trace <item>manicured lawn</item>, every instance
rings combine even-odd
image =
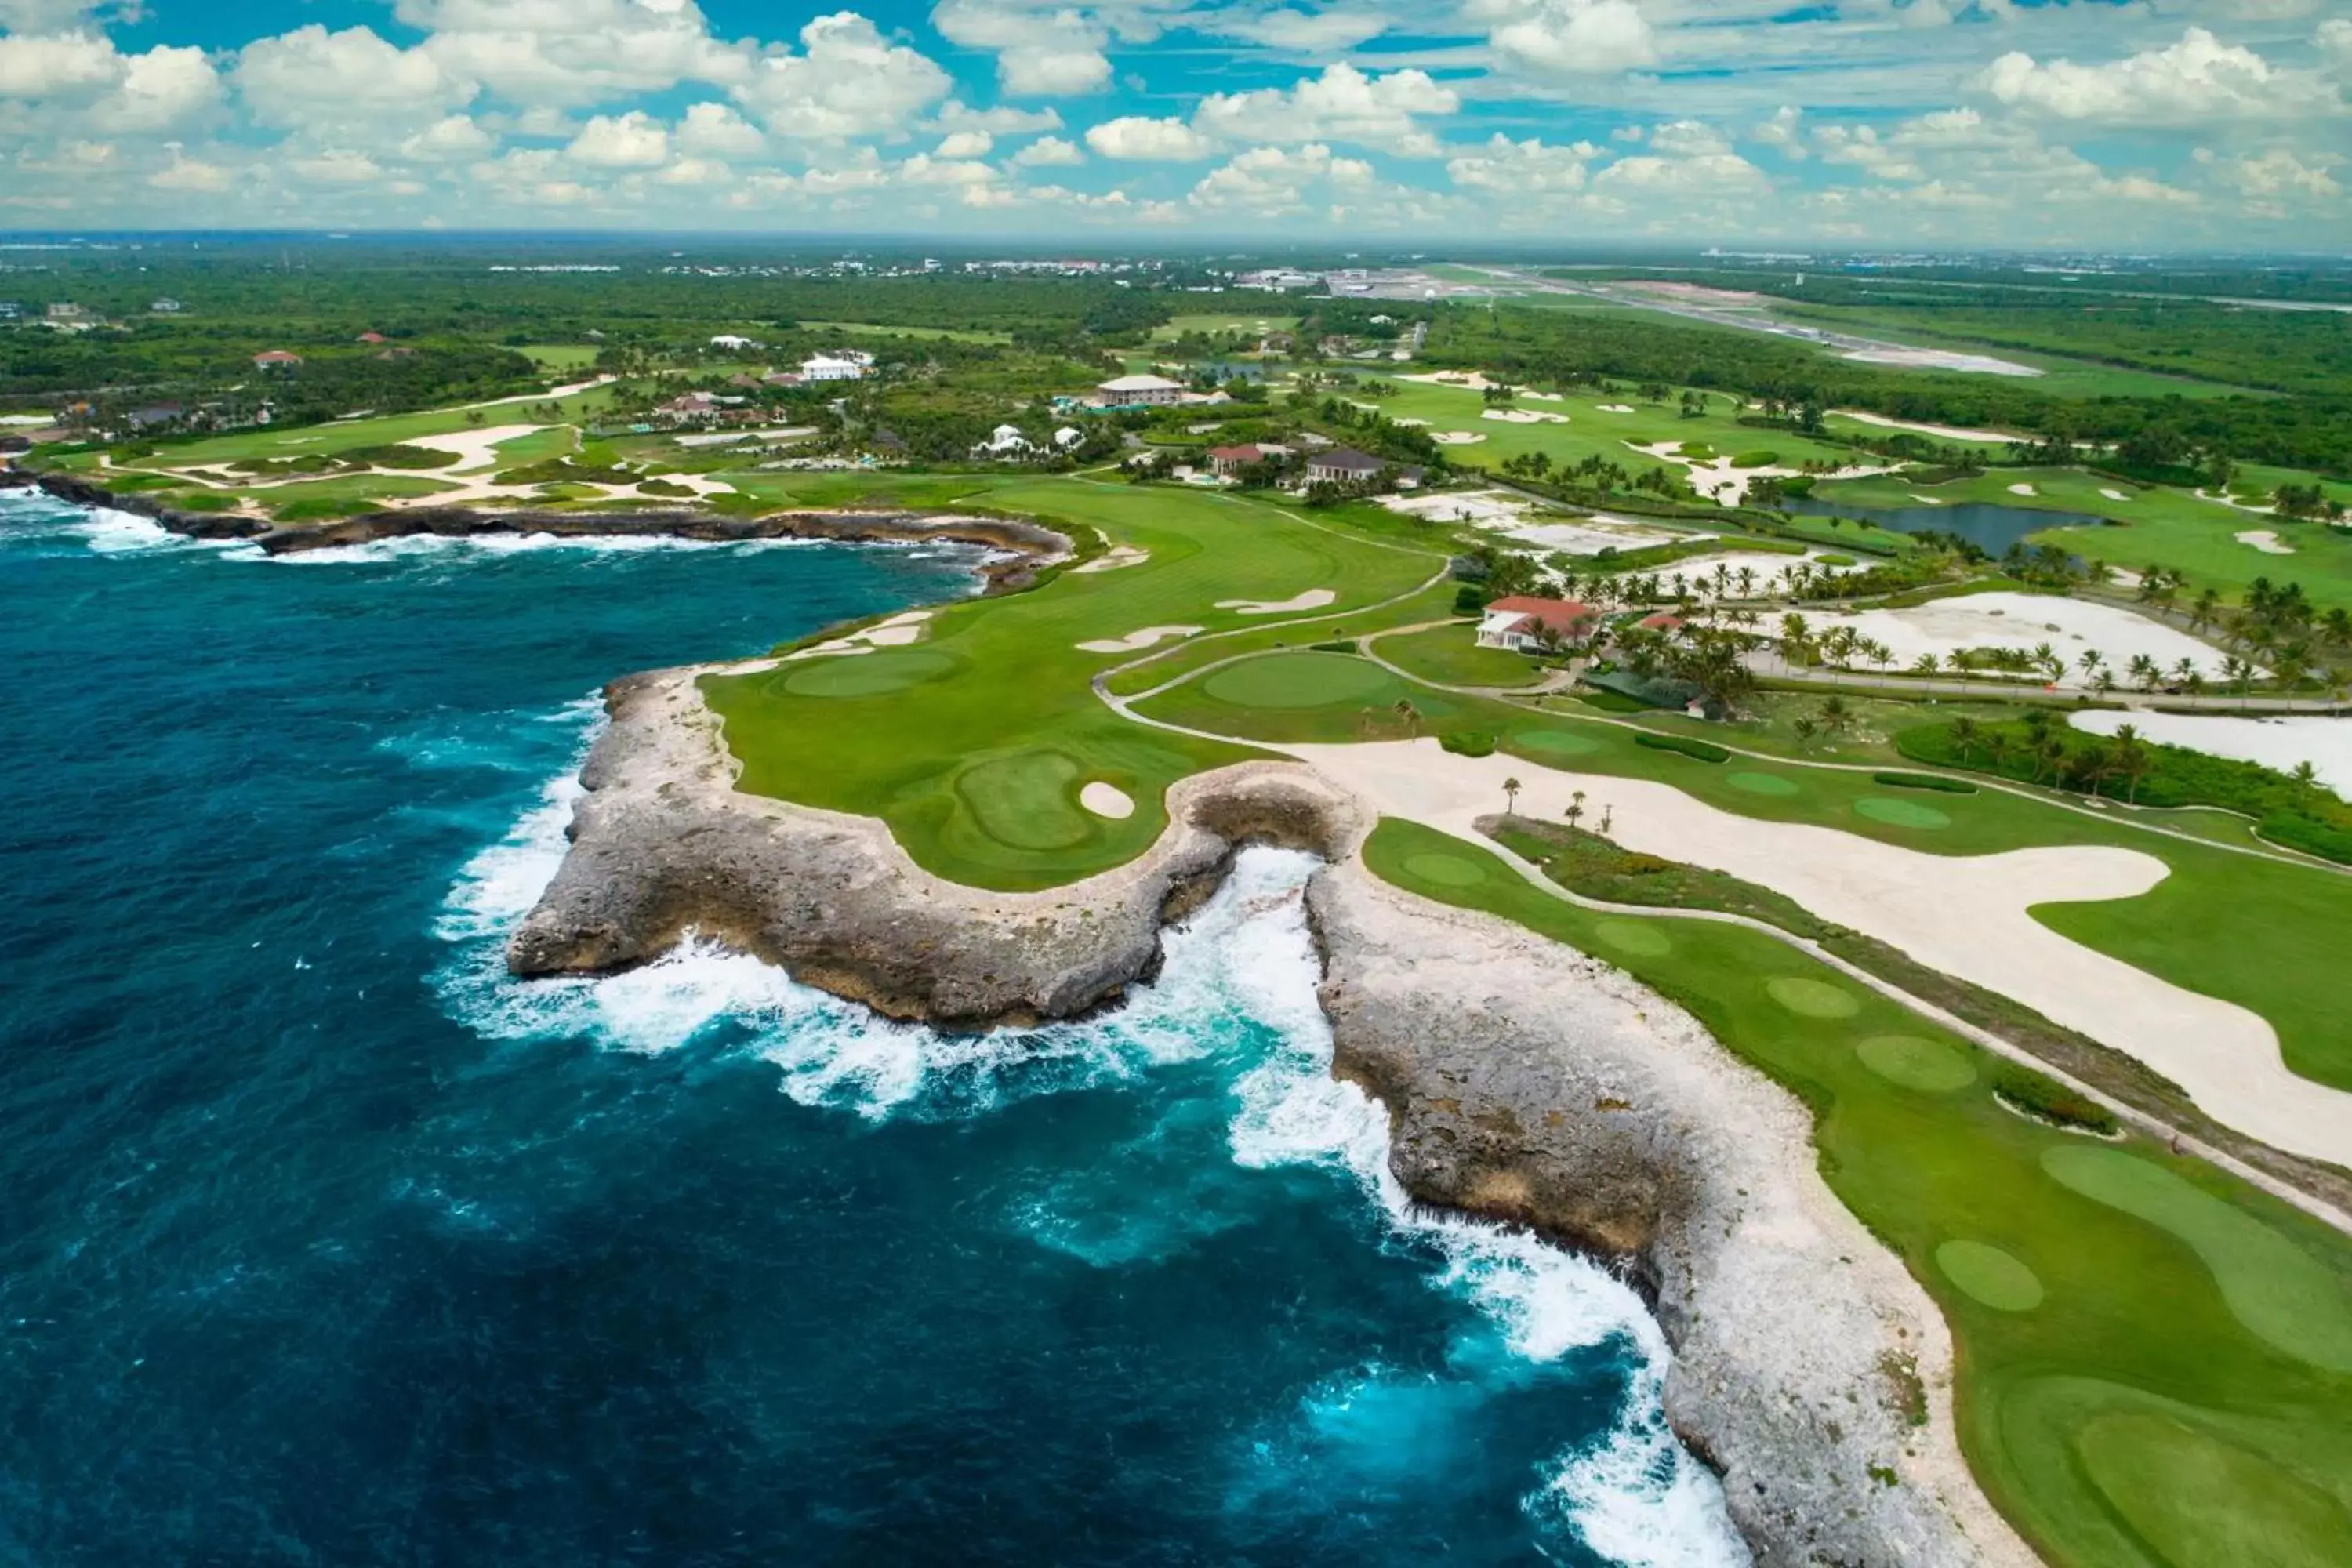
[[[1526,656],[1507,649],[1479,647],[1475,642],[1475,625],[1467,622],[1378,639],[1373,646],[1379,657],[1420,678],[1438,684],[1507,689],[1531,686],[1540,681],[1545,672]]]
[[[957,479],[967,504],[1099,530],[1111,541],[1150,552],[1145,563],[1100,574],[1066,573],[1034,593],[943,608],[919,646],[843,658],[787,662],[772,672],[706,679],[705,689],[744,766],[744,789],[883,819],[919,864],[951,879],[1000,889],[1052,887],[1125,862],[1150,845],[1165,826],[1164,792],[1178,777],[1250,756],[1247,747],[1170,734],[1129,723],[1092,696],[1088,678],[1132,655],[1086,653],[1076,645],[1163,624],[1257,629],[1257,620],[1214,607],[1223,599],[1283,600],[1313,587],[1339,595],[1328,615],[1410,592],[1443,568],[1444,559],[1309,526],[1265,505],[1227,496],[1030,476]],[[1362,658],[1314,654],[1319,661],[1296,695],[1318,702],[1360,669],[1387,687],[1395,679]],[[1136,813],[1123,821],[1096,817],[1076,804],[1083,784],[1100,780],[1134,799]],[[831,499],[903,500],[925,487],[897,483],[841,486],[842,476],[807,476]]]
[[[1618,965],[1689,1010],[1727,1047],[1804,1098],[1815,1112],[1823,1178],[1937,1299],[1957,1339],[1961,1442],[1988,1493],[2053,1563],[2160,1568],[2255,1562],[2307,1568],[2352,1561],[2352,1378],[2337,1362],[2352,1341],[2352,1244],[2313,1220],[2143,1139],[2099,1144],[2008,1112],[1990,1093],[1992,1058],[1769,938],[1738,927],[1587,912],[1530,886],[1486,850],[1407,823],[1383,821],[1365,849],[1366,864],[1381,878],[1441,903],[1486,910]]]
[[[519,351],[545,369],[565,373],[586,372],[592,370],[600,350],[593,344],[536,344],[524,346]]]
[[[309,455],[331,456],[355,448],[412,442],[439,435],[462,434],[478,426],[468,421],[467,409],[451,408],[278,430],[264,429],[245,431],[194,442],[165,445],[142,465],[158,468],[184,468],[226,465],[246,458],[278,458]],[[482,426],[547,423],[524,410],[545,405],[520,401],[478,408]],[[584,417],[610,403],[609,389],[601,388],[561,401],[565,421]]]
[[[1251,339],[1254,347],[1255,337],[1265,333],[1290,331],[1299,320],[1296,315],[1254,315],[1246,313],[1177,314],[1151,332],[1155,341],[1169,342],[1191,333]]]
[[[2352,1089],[2352,1034],[2343,1027],[2336,932],[2352,928],[2352,878],[2135,829],[2126,823],[1995,790],[1926,800],[1894,794],[1864,773],[1790,763],[1763,771],[1798,786],[1791,794],[1766,793],[1746,776],[1760,770],[1741,759],[1712,766],[1637,744],[1634,728],[1562,710],[1541,712],[1496,700],[1447,694],[1402,680],[1364,700],[1295,710],[1243,709],[1191,682],[1147,700],[1139,710],[1184,726],[1273,743],[1394,739],[1407,731],[1370,710],[1412,701],[1422,734],[1475,729],[1497,734],[1506,752],[1567,771],[1650,779],[1671,784],[1719,808],[1755,818],[1823,826],[1930,853],[1975,856],[2040,845],[2114,844],[2160,858],[2171,871],[2151,892],[2131,900],[2040,906],[2032,913],[2053,930],[2177,984],[2246,1006],[2273,1024],[2290,1068],[2316,1081]]]
[[[855,338],[880,337],[923,341],[944,341],[972,343],[1004,344],[1013,341],[1009,333],[990,331],[892,325],[860,322],[803,321],[799,324],[803,331],[837,333]]]

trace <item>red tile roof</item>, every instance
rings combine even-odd
[[[1533,621],[1556,632],[1565,633],[1597,620],[1597,612],[1591,606],[1580,602],[1520,595],[1513,595],[1493,601],[1486,606],[1489,616],[1497,612],[1517,614],[1522,621]]]

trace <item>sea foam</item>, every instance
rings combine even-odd
[[[1317,861],[1300,853],[1255,847],[1237,857],[1226,885],[1183,926],[1167,932],[1162,971],[1117,1011],[1087,1021],[963,1037],[888,1021],[807,987],[761,962],[692,937],[658,961],[617,976],[520,983],[505,975],[501,944],[560,867],[577,780],[552,780],[506,836],[460,871],[436,930],[455,950],[439,980],[446,1006],[483,1036],[502,1040],[587,1038],[611,1048],[657,1053],[723,1033],[775,1067],[791,1099],[876,1121],[981,1117],[1018,1100],[1135,1079],[1156,1069],[1229,1056],[1234,1069],[1223,1139],[1234,1167],[1325,1166],[1344,1172],[1398,1237],[1441,1258],[1429,1284],[1471,1304],[1522,1363],[1548,1363],[1581,1348],[1615,1344],[1634,1369],[1616,1425],[1596,1444],[1558,1456],[1553,1475],[1522,1503],[1531,1516],[1562,1522],[1593,1551],[1636,1568],[1724,1568],[1748,1561],[1714,1478],[1673,1438],[1658,1403],[1671,1353],[1634,1290],[1609,1271],[1517,1231],[1414,1205],[1390,1171],[1389,1117],[1377,1101],[1331,1074],[1332,1037],[1315,994],[1319,972],[1302,896]],[[1232,1222],[1214,1207],[1171,1198],[1169,1214],[1094,1214],[1051,1188],[1019,1200],[1013,1220],[1037,1242],[1107,1268],[1136,1262]],[[1380,1377],[1352,1376],[1307,1395],[1299,1417],[1315,1428],[1370,1434],[1392,1412],[1421,1407],[1434,1394],[1386,1388]],[[1141,1147],[1117,1152],[1121,1162],[1154,1157]]]

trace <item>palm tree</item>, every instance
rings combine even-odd
[[[1502,786],[1507,798],[1507,816],[1516,816],[1516,797],[1523,787],[1521,782],[1515,776],[1507,776]]]
[[[1572,792],[1571,801],[1563,812],[1572,832],[1576,829],[1584,813],[1583,804],[1587,793],[1581,789]]]
[[[1780,634],[1784,658],[1793,663],[1801,663],[1809,658],[1812,644],[1809,625],[1801,614],[1792,612],[1782,615],[1780,625]]]
[[[1853,722],[1853,713],[1841,697],[1833,693],[1824,700],[1819,711],[1822,727],[1833,734],[1842,734]]]
[[[1937,655],[1932,652],[1922,652],[1915,661],[1914,671],[1924,677],[1932,677],[1937,673],[1940,664]]]
[[[2193,602],[2190,613],[2191,630],[2202,630],[2213,622],[2220,609],[2221,600],[2218,593],[2212,586],[2209,585],[2200,591]]]
[[[2096,649],[2089,649],[2084,651],[2078,660],[2078,667],[2085,677],[2093,675],[2099,668],[2103,661],[2103,656]]]
[[[1421,713],[1409,699],[1399,699],[1391,710],[1405,725],[1409,737],[1417,737]]]
[[[1952,743],[1958,749],[1964,767],[1971,759],[1973,750],[1983,739],[1982,728],[1975,719],[1964,716],[1952,720],[1948,731]]]
[[[2318,786],[2318,781],[2315,767],[2310,761],[2305,760],[2297,763],[2290,775],[2299,789],[2308,794],[2315,792]]]
[[[2115,732],[2112,760],[2116,772],[2125,778],[2128,785],[2127,803],[2136,805],[2137,784],[2153,765],[2154,756],[2133,724],[2123,724]]]
[[[1801,748],[1808,748],[1818,732],[1818,726],[1812,717],[1800,716],[1793,722],[1792,731]]]

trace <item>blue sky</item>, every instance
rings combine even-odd
[[[2352,235],[2352,0],[1847,0],[1796,5],[1737,0],[898,0],[832,9],[717,0],[0,0],[0,226],[635,227],[1085,237],[1394,237],[1456,248],[1470,239],[2160,248],[2346,248]]]

